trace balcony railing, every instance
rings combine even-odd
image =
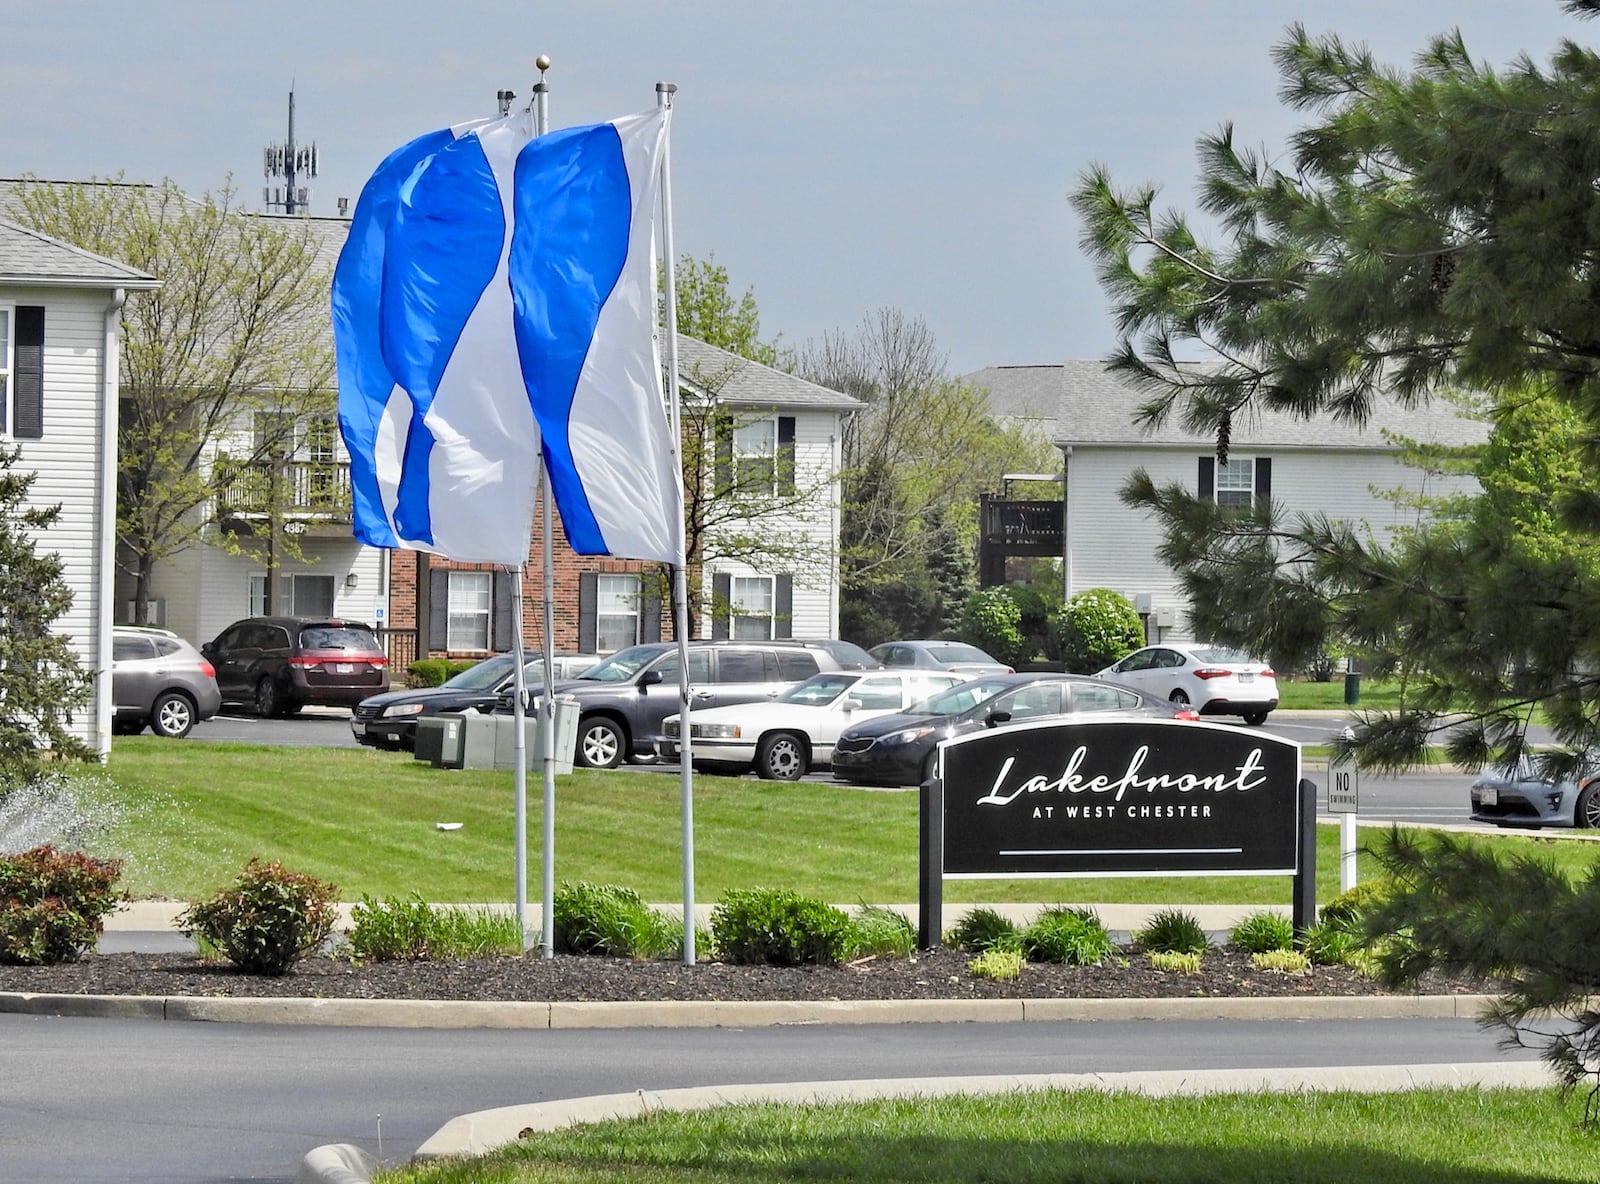
[[[351,499],[348,464],[343,462],[290,460],[275,462],[230,462],[225,459],[218,464],[218,505],[222,519],[247,519],[266,517],[273,503],[273,469],[277,470],[276,485],[280,512],[288,518],[345,523],[351,521]]]
[[[1059,501],[1021,501],[986,498],[982,502],[982,537],[984,542],[1012,554],[1061,554],[1063,527],[1063,503]]]

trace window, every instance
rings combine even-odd
[[[722,683],[762,683],[779,680],[775,659],[761,650],[727,649],[719,651],[717,665],[717,682]],[[769,670],[769,661],[773,664]]]
[[[306,427],[304,449],[309,463],[305,496],[296,500],[317,509],[323,509],[337,503],[340,486],[340,475],[337,468],[337,447],[338,433],[335,419],[319,416],[309,421]]]
[[[716,429],[716,467],[715,482],[719,491],[732,491],[743,496],[786,495],[795,493],[795,416],[779,416],[741,421],[728,416],[719,420]]]
[[[294,573],[279,573],[278,605],[267,606],[265,592],[266,578],[264,574],[251,575],[250,580],[250,616],[276,615],[281,612],[300,617],[331,616],[334,610],[334,577],[330,575],[313,575]]]
[[[487,651],[490,647],[490,634],[493,573],[449,571],[448,583],[446,648],[452,651]]]
[[[886,710],[898,710],[902,705],[902,682],[899,678],[870,677],[859,680],[849,692],[848,697],[857,701],[863,709]]]
[[[599,574],[596,579],[596,652],[611,653],[639,643],[639,620],[640,578],[636,575]]]
[[[733,577],[731,600],[732,623],[731,637],[738,639],[769,639],[773,637],[774,594],[772,580],[768,577]]]
[[[1227,463],[1221,463],[1213,456],[1204,456],[1199,459],[1198,493],[1201,500],[1214,500],[1217,505],[1231,508],[1248,509],[1258,504],[1264,504],[1271,495],[1271,458],[1232,456]]]

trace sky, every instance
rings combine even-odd
[[[0,109],[7,112],[0,175],[174,181],[196,196],[233,184],[244,208],[261,209],[263,148],[286,140],[290,90],[295,92],[295,141],[318,147],[310,212],[333,216],[391,150],[425,132],[495,112],[495,92],[508,88],[526,106],[540,54],[548,55],[551,127],[594,122],[655,106],[657,81],[676,84],[671,171],[675,251],[725,266],[735,293],[754,293],[764,337],[797,348],[835,332],[853,336],[867,317],[886,307],[926,322],[950,372],[1106,356],[1117,344],[1106,300],[1079,245],[1081,230],[1067,197],[1086,168],[1102,162],[1121,187],[1155,183],[1173,208],[1193,208],[1196,138],[1232,121],[1239,141],[1277,156],[1305,117],[1281,107],[1270,52],[1292,22],[1369,45],[1381,60],[1403,68],[1433,35],[1458,27],[1474,58],[1500,68],[1523,53],[1544,64],[1563,37],[1593,45],[1600,28],[1565,15],[1556,0],[1150,0],[1112,4],[1067,0],[805,0],[679,0],[672,4],[518,0],[5,0],[0,6]]]

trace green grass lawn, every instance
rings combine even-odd
[[[1345,686],[1343,675],[1338,675],[1325,684],[1311,681],[1279,679],[1280,709],[1297,710],[1358,710],[1365,709],[1394,710],[1402,705],[1402,685],[1397,681],[1380,681],[1361,678],[1358,704],[1352,707],[1344,702]]]
[[[116,739],[109,765],[84,776],[84,793],[121,818],[103,851],[126,859],[122,886],[136,895],[196,900],[214,893],[255,856],[333,881],[345,901],[418,893],[439,904],[514,900],[514,796],[510,772],[435,769],[404,754],[364,749],[316,749],[167,741],[145,736]],[[917,793],[874,792],[835,785],[696,776],[694,794],[696,898],[711,903],[730,890],[760,886],[791,889],[836,903],[917,901]],[[555,878],[621,884],[658,903],[682,900],[680,783],[678,776],[641,770],[580,771],[557,778],[555,810]],[[1287,877],[1187,877],[1038,880],[951,880],[944,887],[949,903],[1035,902],[1288,904],[1293,883]],[[542,875],[542,781],[535,769],[527,783],[529,893],[536,898]],[[1318,899],[1327,900],[1338,891],[1337,827],[1318,827]],[[1580,868],[1591,855],[1588,846],[1555,840],[1499,838],[1501,845],[1548,851]],[[1362,876],[1376,874],[1373,862],[1363,856]],[[460,822],[461,828],[441,832],[439,822]]]
[[[801,1180],[880,1182],[938,1181],[953,1184],[1272,1184],[1572,1184],[1595,1179],[1596,1135],[1579,1129],[1582,1099],[1561,1099],[1554,1090],[1429,1090],[1385,1094],[1337,1093],[1242,1094],[1155,1098],[1095,1091],[1044,1091],[988,1097],[884,1100],[852,1104],[735,1106],[700,1112],[663,1113],[532,1136],[488,1157],[410,1166],[380,1173],[379,1184],[587,1184],[625,1180],[637,1184],[781,1184]]]

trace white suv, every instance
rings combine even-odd
[[[220,709],[221,699],[212,665],[193,645],[168,630],[135,626],[114,626],[112,659],[113,733],[125,735],[138,734],[148,725],[158,735],[176,739],[187,736],[196,722],[213,717]]]

